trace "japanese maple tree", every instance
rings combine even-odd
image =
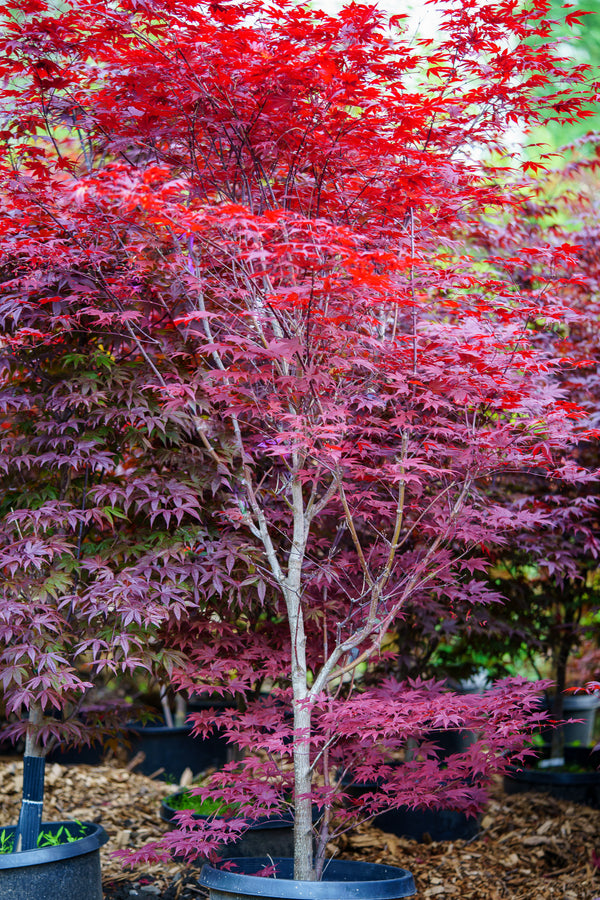
[[[44,758],[52,746],[87,743],[112,733],[132,715],[129,706],[109,697],[99,698],[96,688],[118,675],[150,672],[164,677],[181,655],[163,648],[158,630],[168,616],[182,616],[193,590],[186,555],[187,534],[176,527],[184,515],[191,520],[199,491],[194,478],[169,475],[168,416],[162,414],[144,435],[131,427],[131,416],[145,417],[149,424],[157,412],[137,390],[125,360],[117,364],[118,344],[108,330],[91,338],[76,327],[59,334],[54,325],[62,318],[59,292],[86,292],[85,273],[61,263],[59,251],[41,256],[34,245],[18,237],[3,244],[2,291],[3,334],[0,353],[0,443],[3,492],[0,501],[0,667],[7,721],[2,727],[3,739],[25,737],[25,820],[35,810],[32,820],[22,821],[16,847],[35,847],[42,806]],[[4,196],[3,214],[9,218],[24,213],[18,227],[44,230],[33,210],[12,205]],[[118,485],[127,485],[121,503],[111,503],[103,494]],[[156,529],[156,521],[176,523],[169,533]]]
[[[467,249],[466,238],[481,215],[504,217],[523,199],[506,133],[550,118],[575,119],[595,92],[582,69],[569,68],[551,43],[547,4],[443,4],[439,41],[413,39],[399,15],[388,19],[374,7],[349,4],[335,17],[292,2],[184,3],[179,0],[81,1],[54,11],[42,0],[26,0],[19,13],[5,12],[2,34],[5,115],[3,169],[7,214],[2,241],[14,286],[4,322],[5,343],[43,350],[75,339],[118,366],[124,380],[102,398],[103,375],[79,402],[101,407],[105,418],[81,420],[101,447],[107,427],[160,435],[170,455],[152,460],[150,441],[130,454],[131,469],[94,483],[93,502],[125,511],[139,493],[162,534],[179,522],[187,537],[183,572],[157,551],[145,568],[187,595],[187,615],[172,615],[164,638],[189,660],[174,677],[183,690],[208,689],[245,698],[242,708],[225,716],[230,737],[256,752],[220,777],[220,795],[265,812],[294,797],[296,878],[318,877],[332,825],[333,793],[359,753],[359,778],[387,777],[364,801],[367,814],[383,802],[433,805],[440,797],[471,811],[481,799],[480,784],[521,746],[534,689],[518,684],[499,686],[486,698],[452,698],[438,683],[386,684],[363,690],[360,676],[407,605],[425,604],[434,592],[446,602],[486,603],[496,597],[473,576],[483,564],[475,551],[536,520],[536,512],[509,510],[484,491],[490,476],[531,466],[558,479],[577,478],[578,469],[555,462],[578,430],[576,412],[561,397],[559,373],[567,365],[536,340],[530,323],[549,328],[571,316],[560,292],[530,294]],[[427,734],[444,727],[476,727],[486,737],[467,753],[442,764]],[[168,836],[174,849],[214,847],[202,828]],[[564,247],[520,248],[516,256],[563,260]],[[45,258],[62,274],[47,283],[39,275]],[[274,687],[269,701],[254,696],[265,674]],[[557,77],[561,86],[540,96],[536,89]],[[313,805],[319,821],[317,852],[313,854]],[[114,457],[92,469],[115,475]],[[67,588],[77,618],[81,592]],[[194,478],[194,491],[171,487]],[[112,610],[121,610],[117,581]],[[229,836],[245,825],[230,820]]]
[[[74,244],[64,253],[64,240],[48,230],[46,200],[52,205],[52,184],[13,172],[0,197],[5,228],[1,246],[0,433],[2,492],[0,499],[0,676],[8,721],[2,724],[2,739],[25,738],[25,798],[16,844],[21,850],[35,847],[41,814],[45,755],[56,745],[82,744],[112,734],[132,716],[129,705],[109,697],[99,698],[96,688],[118,676],[142,672],[165,678],[182,655],[165,649],[158,630],[168,617],[180,617],[195,594],[187,554],[188,537],[182,520],[199,522],[198,503],[203,490],[196,474],[188,478],[180,472],[180,454],[174,478],[171,430],[178,414],[169,415],[139,388],[140,374],[117,331],[84,325],[91,287],[87,272],[87,248]],[[114,504],[105,495],[118,485],[124,489]]]

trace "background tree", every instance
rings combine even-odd
[[[531,330],[539,344],[546,344],[550,353],[573,363],[558,376],[563,399],[580,415],[584,411],[588,427],[586,438],[574,445],[563,461],[580,473],[571,486],[541,478],[536,466],[512,476],[497,478],[490,488],[497,497],[503,493],[515,510],[527,509],[540,515],[540,525],[535,530],[514,533],[507,547],[495,552],[490,575],[509,601],[495,619],[515,628],[515,651],[555,681],[554,717],[562,719],[562,693],[568,683],[568,666],[584,642],[589,650],[597,643],[598,579],[598,385],[599,336],[597,218],[593,186],[597,183],[597,155],[591,135],[574,142],[569,160],[536,175],[530,183],[528,197],[518,215],[486,235],[482,227],[474,238],[493,264],[509,275],[517,286],[535,298],[543,293],[560,291],[572,309],[571,319],[548,330],[538,330],[539,322],[531,322]],[[565,269],[556,269],[549,259],[530,260],[526,266],[513,255],[515,248],[525,243],[542,248],[548,244],[565,249]],[[589,671],[580,673],[579,684],[595,675],[591,661]],[[579,151],[590,139],[591,157],[581,156]],[[554,755],[559,755],[561,732],[557,730]]]

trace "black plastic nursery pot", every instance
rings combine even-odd
[[[432,732],[428,735],[428,739],[439,747],[438,758],[445,759],[452,755],[465,752],[472,744],[476,742],[478,737],[476,733],[467,729],[445,729]]]
[[[430,841],[471,840],[479,833],[480,817],[467,815],[463,812],[451,809],[438,808],[424,809],[414,809],[406,806],[383,810],[372,819],[372,824],[383,831],[402,837],[410,838],[420,842]],[[378,787],[377,782],[369,783],[355,782],[344,785],[344,790],[357,801],[363,793],[376,791]]]
[[[537,767],[533,764],[510,767],[504,777],[504,789],[507,794],[521,793],[530,791],[546,793],[558,799],[566,800],[600,809],[600,752],[593,753],[586,747],[565,747],[564,767]],[[573,771],[568,770],[573,766]]]
[[[398,900],[415,895],[415,886],[412,874],[406,870],[393,866],[341,860],[335,860],[326,863],[322,880],[318,882],[293,880],[293,859],[262,857],[257,858],[228,860],[229,864],[235,864],[235,869],[227,870],[205,865],[200,874],[199,883],[208,889],[210,900],[261,900],[265,898],[276,898],[280,900]],[[276,877],[261,877],[256,874],[269,866],[275,866]]]
[[[75,832],[83,826],[86,832],[84,836],[71,842],[20,852],[0,854],[0,899],[5,900],[99,900],[103,899],[99,849],[108,841],[108,836],[102,826],[92,823],[61,822],[42,824],[43,834],[56,835],[62,827]],[[0,829],[6,838],[15,833],[16,826]]]
[[[250,823],[248,829],[237,841],[224,845],[218,854],[223,858],[248,858],[257,857],[261,854],[277,857],[290,856],[293,852],[293,835],[294,819],[291,813],[287,815],[278,814],[259,819]],[[174,817],[181,808],[170,805],[176,798],[180,798],[185,792],[181,791],[167,796],[161,803],[160,814],[162,820],[175,826]],[[195,812],[192,819],[203,820],[209,817]]]
[[[192,725],[170,727],[164,724],[132,724],[127,728],[127,738],[130,743],[129,752],[130,759],[141,752],[145,756],[135,770],[147,775],[154,775],[164,780],[178,781],[185,769],[189,768],[194,775],[210,767],[220,767],[227,761],[228,747],[226,739],[220,735],[212,735],[207,738],[192,737]]]
[[[411,838],[419,842],[434,841],[470,840],[478,834],[480,823],[480,818],[473,816],[468,816],[463,812],[447,809],[426,809],[422,810],[405,807],[400,807],[380,813],[373,819],[372,824],[383,831],[400,836]]]
[[[560,726],[565,745],[569,746],[589,747],[593,742],[594,730],[597,711],[600,706],[600,696],[597,692],[590,694],[565,694],[562,698],[562,719],[572,721]],[[539,730],[541,737],[548,743],[552,741],[554,729],[549,723],[543,723]],[[554,698],[544,695],[539,699],[539,709],[551,713],[554,705]]]
[[[50,751],[46,758],[46,763],[57,763],[61,765],[97,765],[101,764],[104,756],[104,748],[102,744],[98,742],[93,742],[89,745],[84,745],[80,747],[62,748],[59,746]]]
[[[596,713],[600,703],[600,697],[596,694],[572,694],[563,697],[563,714],[565,718],[572,718],[579,721],[572,722],[563,726],[564,739],[566,744],[577,744],[588,747],[593,741],[593,737]]]
[[[2,735],[2,726],[0,726],[0,755],[12,756],[17,755],[22,756],[24,745],[23,739],[13,740]],[[6,723],[4,723],[4,727],[6,727]]]

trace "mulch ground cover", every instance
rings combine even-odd
[[[464,900],[600,900],[600,811],[538,794],[504,795],[499,784],[494,789],[477,838],[469,841],[419,843],[364,826],[341,838],[334,849],[338,857],[397,865],[410,870],[416,878],[417,898]],[[166,827],[158,818],[159,801],[175,787],[139,774],[115,763],[96,767],[48,765],[45,820],[74,819],[101,822],[112,840],[101,850],[105,900],[195,900],[206,895],[197,883],[198,868],[173,863],[138,869],[126,869],[111,855],[115,848],[137,847],[158,836]],[[7,825],[16,822],[21,787],[22,763],[18,759],[0,758],[0,822]]]

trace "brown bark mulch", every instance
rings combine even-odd
[[[470,841],[420,843],[391,835],[365,825],[337,841],[337,856],[401,866],[413,872],[420,900],[600,900],[600,811],[538,794],[506,796],[497,785],[482,820],[480,836]],[[166,828],[157,815],[161,798],[173,791],[174,787],[114,764],[95,766],[64,766],[49,764],[46,779],[45,821],[77,819],[102,823],[112,840],[101,850],[105,900],[194,900],[205,895],[196,882],[198,869],[177,863],[127,870],[111,855],[116,848],[137,847],[155,838]],[[21,788],[22,764],[18,759],[0,758],[0,827],[16,822]]]
[[[596,860],[595,852],[600,851],[600,811],[558,800],[541,794],[505,795],[497,787],[484,815],[480,834],[474,840],[423,844],[380,832],[372,828],[360,828],[341,843],[344,856],[399,865],[411,871],[415,877],[419,898],[453,898],[457,900],[596,900],[600,900],[600,859]]]

